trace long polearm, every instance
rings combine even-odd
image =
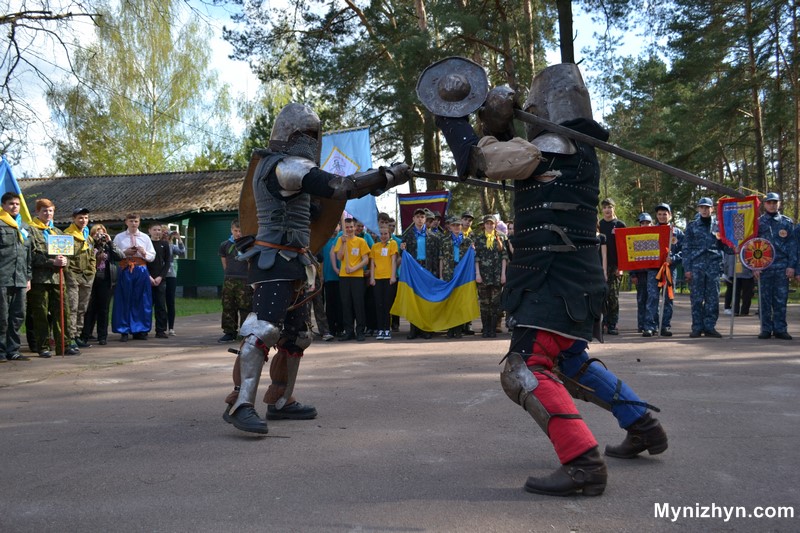
[[[643,165],[666,173],[678,178],[707,188],[728,196],[740,198],[745,196],[743,193],[715,182],[697,176],[688,172],[606,142],[552,122],[521,110],[515,110],[515,117],[522,121],[542,127],[551,132],[560,134],[572,139],[577,140]]]
[[[514,185],[506,185],[501,182],[497,182],[472,178],[468,178],[463,180],[457,176],[445,174],[435,173],[417,170],[412,171],[418,177],[431,181],[445,181],[465,183],[467,184],[508,191],[514,191]]]

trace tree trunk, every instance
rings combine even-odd
[[[762,109],[759,94],[758,78],[755,49],[754,39],[752,35],[748,34],[747,38],[749,78],[752,103],[752,108],[755,152],[756,158],[756,167],[755,172],[759,190],[763,192],[767,192],[766,174],[766,163],[764,153],[764,143]],[[753,22],[752,4],[750,0],[746,0],[745,15],[748,26],[752,26]]]
[[[573,35],[573,24],[571,0],[557,0],[557,6],[559,26],[559,34],[561,57],[562,63],[575,63]]]

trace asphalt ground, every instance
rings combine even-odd
[[[789,331],[797,335],[796,341],[757,340],[758,318],[737,318],[734,338],[728,338],[727,316],[717,326],[727,337],[690,339],[688,296],[678,294],[672,338],[642,338],[635,330],[635,296],[622,296],[621,335],[591,345],[591,356],[600,358],[646,400],[662,409],[658,415],[669,435],[669,449],[660,455],[627,460],[608,458],[609,482],[602,497],[551,497],[529,494],[521,488],[529,475],[546,475],[558,466],[551,444],[527,413],[510,401],[500,389],[498,363],[508,347],[509,333],[488,340],[478,336],[459,339],[405,340],[406,323],[392,341],[315,342],[304,357],[296,391],[300,401],[316,405],[320,417],[311,421],[274,421],[267,436],[244,434],[222,420],[234,356],[215,340],[221,335],[218,314],[178,319],[177,337],[94,346],[79,356],[4,363],[0,368],[0,531],[297,531],[301,532],[534,531],[800,531],[800,408],[800,306],[789,306]],[[601,446],[619,443],[625,436],[609,413],[583,402],[578,406]],[[752,516],[792,511],[794,518]],[[725,515],[739,505],[740,518]]]

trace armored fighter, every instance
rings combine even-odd
[[[225,399],[229,406],[222,417],[239,430],[256,433],[268,433],[267,423],[259,417],[255,409],[255,398],[263,366],[271,349],[276,348],[270,366],[271,383],[263,400],[268,404],[267,419],[311,419],[317,416],[315,407],[297,402],[292,395],[300,359],[312,340],[307,325],[306,287],[315,279],[312,251],[315,242],[324,243],[330,234],[330,230],[312,239],[312,196],[333,201],[322,201],[322,216],[338,220],[347,199],[380,193],[410,179],[410,170],[406,164],[398,164],[343,177],[320,170],[321,126],[317,114],[306,105],[291,103],[282,109],[276,118],[267,150],[259,150],[254,153],[240,202],[240,216],[243,233],[247,235],[236,244],[243,252],[239,259],[249,261],[249,282],[254,284],[253,309],[239,330],[243,339],[233,371],[234,391]]]
[[[660,423],[648,412],[649,406],[598,360],[588,358],[588,342],[600,333],[601,309],[607,289],[597,251],[596,225],[600,175],[597,156],[592,146],[534,126],[528,130],[529,141],[513,137],[514,92],[506,86],[490,91],[479,113],[484,136],[479,139],[465,115],[471,111],[457,106],[478,92],[483,68],[459,57],[443,61],[461,60],[457,68],[434,70],[434,76],[421,75],[417,89],[422,101],[432,110],[456,161],[459,176],[515,180],[515,233],[512,240],[515,255],[509,266],[502,301],[513,331],[501,378],[503,390],[516,403],[523,407],[550,438],[562,466],[547,477],[529,477],[524,488],[530,492],[561,496],[579,493],[589,496],[601,495],[607,483],[607,469],[596,442],[569,395],[598,404],[611,412],[628,435],[619,446],[606,446],[605,455],[630,459],[643,452],[662,453],[667,447],[667,437]],[[608,133],[592,119],[589,97],[576,64],[561,64],[547,68],[534,78],[525,108],[539,117],[605,141]]]

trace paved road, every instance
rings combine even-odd
[[[546,474],[558,465],[550,444],[527,414],[508,400],[499,387],[497,364],[507,347],[508,333],[495,340],[481,338],[379,341],[315,343],[302,363],[298,398],[316,405],[321,414],[315,421],[272,422],[266,438],[241,433],[222,421],[223,397],[229,392],[232,356],[218,343],[218,315],[179,319],[177,337],[89,348],[79,357],[0,364],[0,445],[5,452],[0,463],[0,531],[331,531],[415,532],[420,531],[800,531],[800,341],[757,341],[757,318],[738,319],[734,339],[688,339],[688,299],[678,296],[674,338],[644,339],[634,332],[633,295],[623,295],[622,335],[592,346],[591,355],[601,358],[647,400],[663,409],[659,416],[671,437],[667,453],[630,460],[609,459],[609,484],[602,498],[556,498],[527,494],[521,488],[527,476]],[[705,506],[743,506],[749,514],[758,506],[791,506],[796,518],[656,518],[656,505],[686,506],[703,514]],[[584,403],[580,409],[602,446],[624,438],[609,413]],[[800,307],[791,306],[789,332],[800,334]]]

